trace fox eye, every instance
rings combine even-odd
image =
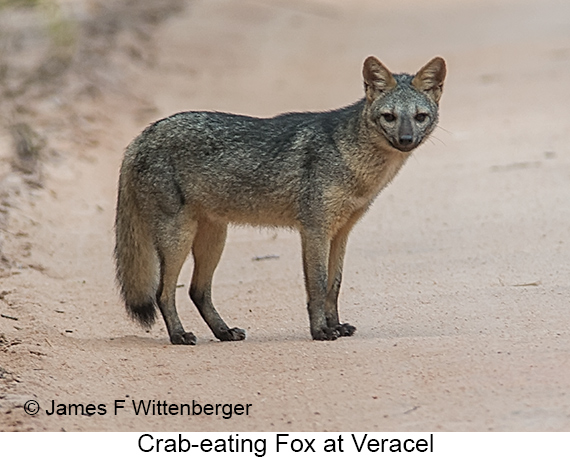
[[[427,118],[427,114],[423,113],[418,113],[417,115],[416,113],[415,119],[416,121],[421,123],[425,121]]]
[[[396,116],[394,114],[390,113],[382,113],[381,115],[384,120],[389,123],[391,123],[395,121],[396,120]]]

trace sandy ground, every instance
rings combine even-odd
[[[42,160],[42,185],[22,188],[5,207],[2,252],[5,264],[0,284],[0,430],[65,431],[362,431],[570,431],[570,152],[567,137],[570,127],[570,2],[553,0],[519,1],[406,1],[197,0],[139,30],[135,27],[114,36],[117,44],[90,90],[51,111],[52,96],[29,117],[47,137],[52,153]],[[199,338],[197,347],[170,346],[162,321],[147,333],[128,320],[114,287],[112,258],[114,205],[119,165],[124,147],[148,122],[181,110],[210,109],[265,116],[292,110],[323,110],[350,104],[362,95],[361,66],[366,55],[376,55],[393,71],[414,72],[436,54],[447,59],[449,74],[442,101],[440,126],[432,140],[418,151],[355,229],[349,243],[340,302],[341,317],[359,329],[353,337],[331,342],[311,342],[305,306],[298,234],[285,231],[233,228],[214,283],[214,300],[229,324],[246,328],[249,337],[241,343],[216,342],[186,296],[191,262],[183,268],[177,300],[182,321]],[[220,416],[136,415],[130,401],[251,404],[249,414],[225,419]],[[105,405],[106,415],[47,415],[52,403]],[[22,405],[33,398],[42,408],[36,416],[26,415]],[[4,158],[11,146],[4,136],[0,144]],[[114,415],[115,400],[125,400],[125,408]],[[84,7],[75,11],[89,17],[96,9]],[[278,256],[255,262],[255,256]]]

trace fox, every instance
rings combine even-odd
[[[128,315],[147,329],[155,323],[158,309],[162,315],[172,345],[196,345],[197,337],[184,329],[176,309],[175,296],[181,267],[192,252],[193,269],[189,292],[190,298],[216,338],[222,341],[244,341],[247,332],[239,327],[230,328],[218,313],[212,301],[213,276],[225,244],[228,225],[284,227],[300,232],[302,262],[311,336],[313,340],[333,340],[354,335],[355,327],[339,320],[338,301],[348,236],[354,226],[368,210],[380,191],[389,184],[416,148],[424,143],[437,126],[440,100],[447,71],[444,59],[436,56],[413,75],[405,73],[394,74],[373,55],[363,61],[364,96],[351,105],[330,111],[284,113],[268,119],[213,111],[189,111],[177,113],[152,123],[127,146],[120,170],[116,210],[114,255],[117,281]]]

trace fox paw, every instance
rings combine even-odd
[[[344,337],[352,336],[355,332],[357,328],[347,323],[343,323],[345,324],[340,324],[335,327],[339,334],[339,336]]]
[[[326,327],[324,327],[316,331],[311,331],[312,336],[313,340],[324,341],[332,341],[337,339],[341,335],[337,329]]]
[[[245,330],[235,327],[222,332],[218,338],[222,341],[240,341],[245,339],[246,338],[246,334]]]
[[[172,344],[177,345],[196,345],[197,339],[195,335],[193,333],[189,332],[184,332],[186,333],[175,333],[170,336],[170,340]]]

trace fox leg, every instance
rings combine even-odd
[[[212,280],[213,274],[219,262],[225,244],[227,229],[227,224],[217,223],[207,219],[199,219],[196,235],[193,242],[192,251],[194,259],[194,269],[189,293],[191,298],[204,320],[218,339],[222,341],[236,341],[245,339],[246,335],[245,330],[238,328],[229,328],[213,306],[211,295]]]
[[[302,229],[301,235],[305,284],[307,296],[311,335],[314,340],[335,340],[340,336],[339,332],[334,328],[329,327],[325,311],[327,291],[327,267],[329,255],[330,241],[326,235],[319,230]]]
[[[347,223],[334,235],[331,241],[328,268],[327,300],[325,306],[325,311],[328,327],[337,330],[341,336],[350,336],[356,331],[355,327],[347,323],[341,324],[340,322],[338,308],[338,298],[342,280],[343,264],[348,236],[352,228],[365,211],[359,210],[351,216]]]
[[[342,279],[343,263],[349,230],[342,229],[331,241],[328,269],[328,281],[327,294],[325,306],[325,311],[327,326],[331,329],[337,330],[340,336],[350,336],[356,331],[355,327],[347,323],[341,324],[339,319],[338,306],[338,298]]]
[[[157,302],[165,322],[169,335],[172,344],[192,345],[196,345],[196,338],[193,333],[185,331],[179,318],[176,308],[175,301],[176,287],[179,274],[190,250],[194,230],[186,228],[180,230],[181,225],[173,224],[168,231],[168,236],[159,236],[157,241],[160,264],[160,281],[157,296]]]

